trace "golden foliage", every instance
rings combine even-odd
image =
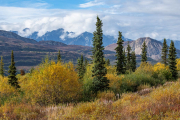
[[[146,83],[147,84],[143,84],[139,86],[138,85],[138,89],[137,87],[138,91],[152,87],[150,85]]]
[[[147,74],[148,73],[152,74],[154,72],[153,67],[149,62],[145,63],[147,62],[143,62],[140,64],[140,68],[139,66],[135,72],[137,74],[143,73]]]
[[[153,68],[154,72],[158,72],[162,70],[169,70],[169,67],[168,66],[164,66],[166,65],[158,62],[159,63],[155,64]]]
[[[8,77],[4,77],[0,76],[0,96],[2,97],[11,95],[17,92],[17,90],[12,86],[8,83]]]
[[[21,80],[22,91],[23,90],[24,90],[28,99],[30,99],[35,103],[37,102],[41,104],[46,104],[51,103],[49,104],[55,103],[66,102],[70,101],[75,98],[80,89],[80,84],[78,80],[78,76],[76,72],[72,63],[63,64],[59,62],[57,64],[53,61],[52,60],[49,64],[46,60],[46,62],[40,66],[39,67],[39,68],[34,70],[33,75],[28,77],[28,80]]]
[[[99,92],[97,95],[98,100],[99,99],[108,100],[109,101],[110,100],[114,100],[115,98],[115,94],[111,91],[106,91],[108,92],[105,91],[103,92]]]
[[[116,71],[116,67],[114,66],[106,66],[107,70],[107,74],[116,74],[117,72]]]
[[[115,85],[117,86],[115,87],[120,87],[122,79],[123,78],[125,77],[123,75],[119,76],[118,76],[115,74],[106,74],[107,79],[110,81],[109,86],[112,87]]]
[[[176,59],[177,64],[176,65],[178,71],[180,71],[180,59]]]

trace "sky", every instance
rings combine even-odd
[[[95,24],[97,15],[102,20],[103,24],[103,34],[108,35],[114,36],[116,39],[118,36],[118,31],[122,32],[123,36],[130,39],[135,40],[141,37],[150,37],[159,40],[165,39],[180,40],[180,1],[178,0],[0,0],[0,29],[10,31],[19,31],[21,36],[27,36],[37,31],[39,36],[43,35],[48,31],[56,30],[57,29],[62,28],[66,31],[71,32],[76,32],[71,36],[67,37],[75,37],[86,31],[93,33],[96,28]],[[30,28],[25,33],[23,30],[24,28]]]

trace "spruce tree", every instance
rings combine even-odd
[[[136,56],[134,51],[130,54],[132,55],[131,64],[131,68],[134,73],[136,69]]]
[[[97,15],[96,30],[94,33],[93,42],[93,48],[92,52],[93,56],[93,66],[92,73],[93,81],[92,92],[96,94],[97,94],[98,91],[103,91],[109,89],[109,81],[105,75],[107,74],[107,70],[105,66],[105,63],[103,49],[104,51],[103,40],[102,42],[103,38],[102,25],[103,25],[101,20],[100,20],[98,16]]]
[[[124,67],[125,60],[124,62],[125,58],[125,54],[123,54],[123,42],[124,42],[122,38],[122,34],[119,30],[119,35],[117,43],[118,46],[115,48],[116,52],[116,61],[117,59],[116,65],[116,69],[117,75],[122,74],[126,73],[125,72],[125,67],[124,69],[125,65]]]
[[[169,68],[172,74],[172,78],[176,80],[178,77],[177,69],[176,64],[177,64],[176,61],[176,48],[174,47],[174,43],[171,39],[171,45],[170,43],[168,58]]]
[[[106,65],[109,66],[110,66],[110,60],[108,58],[106,61]]]
[[[127,65],[126,55],[125,48],[123,51],[123,55],[122,53],[123,57],[123,74],[125,74],[126,70],[126,63]]]
[[[126,64],[126,68],[127,70],[131,70],[131,54],[130,51],[131,53],[131,48],[129,44],[129,42],[128,40],[127,51]]]
[[[86,57],[85,60],[84,64],[85,68],[87,67],[88,63],[88,61]]]
[[[1,55],[1,63],[0,70],[0,74],[3,78],[4,76],[4,70],[3,65],[4,67],[3,58]]]
[[[161,59],[162,57],[162,63],[166,65],[164,66],[168,65],[167,58],[168,51],[168,47],[166,41],[166,39],[164,39],[162,50],[162,54]]]
[[[57,56],[57,62],[61,62],[61,60],[60,49]]]
[[[145,42],[144,40],[141,50],[142,48],[142,52],[141,57],[142,57],[141,62],[147,62],[147,47]]]
[[[77,67],[79,79],[82,80],[85,72],[85,68],[84,63],[83,56],[82,54],[80,59],[78,59],[78,67]]]
[[[8,81],[10,85],[15,87],[16,89],[19,88],[20,88],[20,87],[17,80],[16,75],[16,69],[14,59],[13,49],[11,55],[11,65],[9,67],[9,71],[7,72],[11,74],[7,77],[9,78]]]

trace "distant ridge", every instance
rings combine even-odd
[[[48,46],[67,46],[67,45],[61,42],[54,41],[50,40],[46,41],[40,41],[36,43],[37,45]]]
[[[162,42],[159,41],[151,38],[149,37],[142,37],[144,38],[140,38],[134,41],[130,41],[129,43],[133,52],[134,50],[136,54],[139,55],[141,54],[141,50],[143,42],[145,41],[147,46],[147,56],[155,60],[160,60],[161,58],[161,50],[163,45]],[[116,51],[114,50],[117,46],[117,44],[116,43],[109,45],[105,47],[105,50]],[[177,57],[180,57],[180,50],[177,49]],[[127,43],[129,42],[124,42],[124,45],[123,45],[126,50],[127,47]]]
[[[3,36],[7,38],[11,38],[21,40],[27,43],[34,43],[32,44],[37,43],[37,41],[32,39],[27,38],[19,36],[18,34],[8,31],[0,30],[0,36]]]

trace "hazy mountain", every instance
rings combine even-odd
[[[180,41],[178,40],[173,40],[174,42],[174,44],[177,50],[178,48],[180,51]],[[166,39],[167,45],[170,46],[171,40],[172,39]],[[164,39],[160,41],[162,42],[163,44]]]
[[[72,36],[76,33],[72,32],[65,32],[64,29],[61,28],[61,29],[54,30],[50,32],[46,32],[45,34],[40,37],[38,36],[38,32],[35,32],[33,33],[29,36],[26,37],[29,38],[39,41],[45,40],[43,41],[50,40],[56,41],[64,43],[68,45],[79,45],[88,46],[92,46],[92,42],[93,34],[88,32],[85,32],[81,34],[76,37],[74,37]],[[113,43],[116,43],[117,40],[112,36],[107,35],[103,35],[103,46],[105,46],[109,45]],[[130,41],[132,40],[123,37],[124,40],[126,41]],[[24,31],[29,30],[27,27],[26,29],[22,30]],[[13,31],[14,33],[18,33],[17,31]]]
[[[129,43],[132,49],[133,52],[134,50],[137,55],[140,55],[142,50],[141,50],[143,42],[145,41],[147,46],[147,56],[155,60],[157,60],[161,59],[161,51],[163,44],[161,42],[148,37],[143,37],[145,38],[140,38],[134,41],[130,41]],[[112,44],[105,47],[105,50],[116,51],[114,50],[117,46],[116,42],[115,44]],[[127,43],[129,42],[124,42],[124,45],[123,45],[126,50],[127,47]],[[177,56],[180,57],[180,52],[177,48]]]

